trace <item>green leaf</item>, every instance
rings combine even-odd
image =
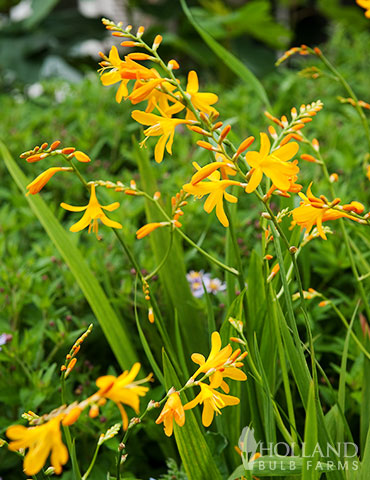
[[[189,479],[194,480],[202,480],[206,479],[219,480],[223,479],[216,465],[210,450],[207,444],[200,428],[196,421],[194,414],[191,410],[187,410],[185,423],[183,427],[178,427],[175,423],[174,428],[175,439],[178,447],[180,456]],[[163,366],[166,385],[167,390],[173,386],[177,389],[181,388],[181,385],[173,367],[165,351],[163,351]],[[181,395],[188,401],[184,391]]]
[[[302,480],[316,480],[319,478],[319,474],[316,470],[316,466],[319,459],[319,452],[314,450],[318,443],[317,414],[316,410],[315,393],[314,382],[312,381],[310,385],[308,401],[308,405],[306,413],[305,431],[304,435],[305,455],[303,462]]]
[[[208,345],[205,320],[199,308],[191,292],[186,276],[186,269],[182,247],[175,231],[171,253],[166,262],[159,272],[159,278],[166,294],[171,312],[176,311],[181,325],[185,354],[189,356],[192,352],[205,350]],[[147,154],[134,139],[134,155],[139,167],[142,189],[151,195],[158,190],[155,174],[155,168],[150,162]],[[166,253],[169,239],[169,230],[163,228],[155,230],[150,236],[150,244],[157,263],[159,263]],[[146,201],[146,216],[148,222],[165,220],[159,210],[152,202]],[[173,323],[168,322],[166,326],[170,335],[173,331]]]
[[[59,1],[60,0],[32,0],[32,4],[31,6],[32,10],[32,14],[28,18],[24,20],[24,24],[26,28],[31,29],[36,27],[43,19],[47,17]]]
[[[369,433],[370,429],[370,410],[368,406],[369,402],[370,394],[370,360],[364,356],[364,361],[362,369],[362,400],[361,405],[360,428],[360,434],[361,442],[360,440],[361,450],[365,449],[365,442],[367,441],[369,449],[370,449]],[[370,345],[370,341],[367,335],[364,345],[369,351]]]
[[[367,434],[367,437],[366,442],[363,454],[363,459],[361,463],[361,473],[360,480],[368,480],[369,476],[370,468],[370,427]]]
[[[352,317],[346,336],[344,344],[342,358],[341,363],[339,383],[338,392],[338,404],[340,409],[344,414],[345,410],[345,401],[346,385],[347,365],[348,353],[350,337],[352,330],[353,324],[356,317],[359,305],[358,301],[353,313]],[[337,427],[337,442],[344,442],[344,425],[343,421],[339,421]]]
[[[255,75],[238,59],[221,45],[198,24],[194,19],[191,12],[188,7],[185,0],[180,0],[181,5],[186,16],[191,24],[211,49],[224,63],[227,66],[248,85],[253,87],[257,96],[266,107],[269,107],[270,105],[265,89]]]
[[[103,290],[78,249],[72,241],[69,234],[65,230],[41,197],[40,195],[26,196],[27,201],[53,243],[70,269],[82,291],[102,329],[107,340],[114,353],[122,369],[130,368],[137,359],[131,340],[123,323],[123,319],[118,318],[110,304]],[[22,193],[26,194],[26,186],[29,182],[10,154],[5,145],[0,140],[0,152],[6,166]]]
[[[140,321],[137,310],[136,297],[136,288],[135,291],[135,303],[134,308],[136,323],[142,345],[150,364],[156,378],[161,383],[164,388],[165,386],[164,377],[156,361],[148,343],[145,336],[141,326]]]

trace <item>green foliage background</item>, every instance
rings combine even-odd
[[[0,353],[0,434],[26,410],[47,412],[59,403],[58,370],[71,344],[90,322],[95,324],[93,332],[81,350],[78,366],[68,385],[70,401],[77,400],[94,391],[93,379],[102,374],[119,372],[119,366],[73,275],[62,260],[1,162],[0,209],[0,331],[13,334],[12,340]],[[61,140],[65,146],[73,145],[88,153],[94,161],[84,170],[88,177],[128,182],[132,177],[140,185],[144,180],[137,169],[133,138],[142,138],[140,128],[130,120],[130,104],[115,104],[113,89],[103,88],[93,70],[72,83],[62,78],[42,79],[43,94],[36,98],[29,97],[27,83],[38,80],[39,66],[19,57],[25,44],[36,45],[35,35],[44,28],[43,43],[59,32],[46,22],[61,26],[61,18],[44,14],[20,30],[2,29],[0,41],[1,64],[7,73],[10,35],[19,36],[19,45],[12,43],[12,58],[18,59],[15,79],[2,78],[0,137],[16,159],[19,153],[45,141]],[[361,166],[364,138],[355,112],[351,106],[339,104],[336,96],[344,94],[331,78],[308,79],[297,75],[298,70],[315,63],[312,59],[298,58],[275,71],[271,38],[285,34],[286,42],[298,35],[295,24],[284,29],[262,14],[269,2],[260,0],[250,2],[235,12],[224,2],[199,2],[193,12],[197,20],[227,48],[235,51],[256,72],[268,93],[274,115],[289,113],[291,107],[321,99],[326,106],[307,129],[309,136],[318,138],[331,172],[337,172],[340,177],[339,194],[345,202],[356,200],[370,206],[368,180]],[[176,52],[188,56],[189,68],[198,68],[203,91],[213,91],[220,96],[218,107],[224,121],[232,125],[234,140],[257,134],[268,126],[261,102],[255,99],[253,90],[230,73],[207,49],[187,23],[164,37],[169,59]],[[369,68],[367,60],[370,41],[369,24],[363,21],[362,11],[354,6],[343,7],[333,0],[316,4],[320,13],[332,21],[325,30],[328,41],[320,47],[351,83],[362,100],[370,101],[368,89]],[[140,353],[145,371],[152,369],[142,351],[136,328],[132,290],[134,276],[126,259],[120,252],[112,231],[101,229],[102,242],[85,232],[71,237],[102,286],[118,316],[128,325],[133,348]],[[312,287],[332,298],[346,317],[351,318],[356,302],[349,263],[338,227],[332,224],[333,234],[327,242],[316,240],[306,247],[300,258],[305,288]],[[331,381],[331,389],[322,381],[320,392],[325,411],[329,411],[334,401],[346,332],[333,310],[311,306],[311,324],[317,358]],[[139,433],[130,440],[130,454],[126,467],[132,478],[157,477],[167,471],[165,459],[172,456],[180,464],[175,447],[150,418]],[[183,130],[176,138],[173,156],[151,167],[166,203],[191,175],[191,161],[203,162],[207,154],[194,147],[196,137]],[[106,201],[120,201],[122,206],[113,217],[124,225],[123,237],[147,270],[156,266],[147,240],[135,241],[135,231],[146,222],[144,200],[108,192]],[[346,416],[356,438],[360,438],[360,415],[369,382],[363,375],[363,359],[355,345],[350,341],[345,382],[347,390]],[[207,216],[197,202],[189,202],[183,221],[185,231],[196,240],[205,237],[209,250],[222,258],[225,251],[225,232],[212,215]],[[57,206],[62,201],[77,205],[86,203],[85,193],[72,177],[54,177],[40,195],[67,229],[75,219]],[[240,201],[236,225],[238,240],[244,258],[259,258],[259,209],[250,197]],[[92,438],[120,419],[115,405],[108,405],[97,419],[82,418],[75,426],[81,463],[86,467],[92,451]],[[355,225],[347,225],[351,236],[356,241],[363,259],[360,268],[362,275],[369,271],[369,235]],[[160,340],[147,321],[144,299],[138,293],[139,315],[142,328],[157,358],[161,357]],[[17,458],[0,448],[0,475],[9,480],[19,479],[21,468]],[[328,194],[317,166],[301,162],[304,186],[313,180],[316,192]],[[91,478],[100,479],[110,467],[117,442],[112,439],[102,451],[99,463]],[[198,256],[194,250],[185,248],[184,257],[187,269],[204,269],[219,277],[223,274]],[[225,318],[228,301],[227,295],[222,293],[211,299],[216,324],[219,328]],[[204,299],[194,301],[199,317],[194,320],[203,326],[207,320],[207,305]],[[29,180],[39,174],[43,166],[19,163]],[[222,437],[208,441],[212,454],[222,451]],[[229,467],[238,463],[238,458],[231,455],[232,445],[223,458]],[[67,28],[87,36],[88,25],[78,27],[72,21]],[[155,7],[139,1],[129,5],[147,12]],[[61,58],[80,74],[81,63]],[[153,399],[161,394],[161,386],[154,384]],[[358,321],[353,329],[360,338],[362,333]],[[184,478],[172,462],[175,478]],[[95,35],[102,29],[89,22]],[[279,207],[292,206],[292,201],[282,201]],[[73,478],[68,468],[61,478]],[[154,289],[161,293],[160,282],[156,280]],[[301,414],[299,429],[304,428],[304,418]],[[166,309],[167,301],[162,298],[161,308]],[[296,410],[304,412],[297,399]],[[81,69],[88,71],[89,59]],[[69,48],[64,43],[61,55]],[[148,141],[149,158],[153,151]],[[299,330],[305,330],[300,318]],[[63,36],[72,37],[62,29]]]

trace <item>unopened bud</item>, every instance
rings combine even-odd
[[[161,35],[157,35],[154,40],[152,48],[153,50],[157,50],[162,41],[162,39],[163,39]]]

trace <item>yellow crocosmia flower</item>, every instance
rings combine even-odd
[[[229,392],[229,387],[223,379],[224,377],[239,381],[245,381],[248,377],[239,368],[243,366],[242,360],[247,354],[245,353],[241,354],[241,350],[237,349],[233,352],[230,344],[221,349],[221,339],[218,332],[213,332],[211,338],[211,351],[207,359],[201,354],[195,353],[191,356],[193,362],[200,366],[197,371],[193,374],[191,378],[194,379],[201,373],[205,374],[211,370],[216,371],[211,376],[211,380],[217,380],[223,390],[227,393]]]
[[[97,234],[98,232],[98,220],[100,219],[104,225],[114,228],[122,229],[122,225],[115,221],[110,220],[102,210],[113,211],[120,207],[119,201],[106,206],[100,205],[97,199],[95,189],[95,184],[91,184],[91,193],[88,205],[84,206],[74,206],[64,203],[64,202],[60,204],[61,207],[69,211],[78,212],[85,211],[83,217],[76,223],[70,227],[70,231],[77,232],[89,226],[88,232],[92,231]]]
[[[215,170],[220,170],[223,179],[227,179],[229,175],[235,175],[236,171],[233,165],[229,163],[223,155],[216,156],[218,161],[208,164],[202,168],[195,162],[192,163],[198,171],[194,174],[191,180],[191,184],[195,185],[206,178],[210,178],[212,180],[219,180],[220,176],[219,174],[214,175]]]
[[[133,105],[141,102],[145,100],[152,95],[154,89],[156,89],[160,84],[164,82],[164,79],[160,78],[152,79],[145,82],[136,82],[135,87],[132,92],[128,97]]]
[[[232,353],[232,348],[230,344],[225,347],[221,349],[222,344],[220,334],[216,331],[211,334],[211,351],[206,361],[205,357],[201,354],[197,353],[193,353],[191,357],[192,361],[200,366],[197,371],[193,374],[191,378],[195,379],[200,373],[206,374],[209,370],[214,369],[216,370],[224,366],[227,361]]]
[[[364,207],[360,202],[354,202],[339,207],[342,211],[328,207],[324,200],[313,195],[311,189],[312,181],[307,190],[306,195],[299,193],[299,195],[302,199],[301,205],[292,211],[293,219],[293,224],[300,225],[301,229],[305,228],[308,235],[314,225],[316,225],[320,236],[325,240],[327,239],[324,231],[322,225],[323,222],[344,217],[359,222],[359,219],[345,212],[352,211],[356,213],[363,213]],[[339,198],[337,204],[339,203]]]
[[[40,191],[56,173],[63,171],[72,171],[73,169],[69,167],[52,167],[43,172],[26,187],[28,191],[26,195],[32,194],[33,195],[39,193]]]
[[[173,392],[175,393],[170,394],[159,416],[156,421],[156,424],[164,423],[164,430],[165,434],[169,437],[173,434],[173,420],[181,427],[185,424],[185,413],[184,408],[181,402],[180,396],[178,392]]]
[[[220,167],[221,177],[223,179],[228,179],[229,176],[235,176],[237,173],[236,169],[224,155],[219,153],[216,153],[215,157],[217,162],[222,162],[226,165]]]
[[[161,112],[163,112],[165,116],[169,117],[179,112],[185,108],[183,104],[179,102],[174,101],[173,97],[164,92],[159,89],[155,88],[147,98],[148,104],[145,110],[148,113],[152,112],[156,108]],[[166,81],[161,84],[164,90],[171,93],[177,88]],[[173,104],[169,106],[169,100]]]
[[[298,193],[302,190],[303,186],[297,183],[296,182],[298,178],[297,175],[293,175],[295,176],[289,177],[289,179],[290,185],[287,191],[280,191],[278,192],[280,196],[283,196],[289,198],[290,196],[288,192],[293,193]],[[266,198],[269,198],[277,188],[273,183],[266,195]],[[295,163],[296,161],[292,162]]]
[[[208,427],[212,422],[214,417],[214,413],[221,414],[221,409],[230,405],[236,405],[240,403],[239,398],[223,394],[216,390],[221,384],[222,379],[219,377],[211,380],[210,385],[199,381],[199,385],[201,389],[200,393],[191,401],[184,406],[184,410],[188,410],[193,408],[199,404],[203,404],[202,420],[203,426]]]
[[[199,85],[197,73],[194,71],[190,71],[188,75],[188,80],[187,85],[186,92],[190,99],[194,107],[201,112],[206,114],[217,113],[217,111],[212,105],[218,101],[218,95],[211,93],[199,93]],[[187,109],[186,119],[195,119],[194,113]]]
[[[226,192],[226,188],[233,185],[241,186],[240,182],[229,180],[218,180],[220,174],[216,170],[208,176],[208,181],[200,181],[194,185],[191,183],[183,185],[183,190],[201,199],[205,195],[209,195],[204,205],[204,210],[209,214],[216,206],[216,216],[224,227],[228,227],[229,223],[223,207],[223,199],[224,199],[232,203],[237,203],[237,197]]]
[[[145,225],[139,229],[137,230],[136,235],[137,239],[141,239],[148,235],[158,228],[170,225],[169,222],[152,222]]]
[[[151,126],[144,131],[145,137],[156,136],[160,136],[155,148],[155,161],[159,164],[163,159],[164,151],[165,147],[169,154],[172,154],[172,147],[176,125],[185,124],[190,124],[195,122],[193,121],[167,117],[168,116],[161,116],[150,113],[143,112],[135,109],[132,113],[132,117],[139,123],[143,125],[149,125]]]
[[[130,79],[138,80],[139,79],[150,79],[156,77],[155,73],[151,70],[136,62],[127,56],[126,55],[125,60],[121,60],[116,47],[112,46],[109,55],[109,64],[107,68],[111,68],[111,71],[101,74],[101,80],[104,86],[112,85],[116,83],[121,82],[116,95],[116,101],[120,103],[123,97],[128,97],[128,92],[127,85]]]
[[[141,386],[141,384],[148,381],[152,378],[152,373],[144,379],[134,381],[141,367],[140,363],[135,363],[130,371],[125,371],[118,377],[110,375],[99,377],[96,381],[96,385],[100,390],[97,392],[101,397],[109,399],[116,403],[122,415],[123,429],[127,431],[128,423],[128,417],[123,405],[127,405],[134,409],[135,413],[138,414],[139,410],[140,397],[145,396],[149,389],[148,387]]]
[[[276,188],[282,191],[287,191],[291,183],[289,178],[295,175],[299,172],[299,168],[295,162],[288,162],[298,151],[299,147],[298,143],[294,142],[287,143],[270,153],[271,144],[267,134],[261,132],[260,136],[261,140],[260,152],[252,151],[246,153],[246,161],[252,168],[252,174],[245,190],[247,193],[251,193],[257,188],[261,181],[264,174],[271,179]]]
[[[29,476],[37,474],[43,467],[50,452],[51,454],[51,465],[54,467],[56,475],[62,473],[62,467],[68,460],[68,452],[66,447],[63,443],[60,428],[61,421],[64,415],[58,415],[58,416],[41,425],[32,427],[27,427],[20,425],[15,425],[8,428],[5,434],[12,440],[9,444],[9,449],[15,451],[22,449],[29,449],[24,459],[24,472]]]
[[[109,54],[109,59],[111,70],[101,75],[101,81],[104,86],[109,86],[119,82],[121,83],[116,94],[116,100],[119,104],[121,102],[123,97],[127,97],[128,93],[127,86],[129,79],[123,79],[120,74],[120,69],[124,61],[120,59],[117,48],[113,45]]]
[[[356,0],[357,4],[361,7],[365,9],[366,9],[365,16],[368,18],[370,18],[370,0]]]

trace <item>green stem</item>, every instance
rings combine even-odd
[[[75,475],[75,480],[82,480],[81,475],[74,448],[69,428],[68,426],[63,426],[63,430],[65,435],[67,446],[70,458],[72,463],[73,471]],[[62,405],[66,404],[65,381],[65,372],[63,371],[60,378],[61,384],[61,395]]]
[[[198,245],[179,228],[176,228],[176,232],[181,236],[182,236],[184,240],[197,250],[204,256],[224,270],[229,272],[236,276],[239,276],[239,272],[235,269],[225,264],[204,250]],[[161,206],[158,201],[155,200],[149,195],[145,192],[142,192],[144,197],[151,201],[156,205],[158,209],[165,218],[168,221],[172,223],[172,220]]]
[[[354,101],[356,110],[361,120],[364,129],[368,144],[369,152],[370,150],[370,131],[368,122],[366,117],[361,106],[359,105],[357,96],[356,95],[349,84],[341,74],[323,54],[319,49],[314,50],[316,51],[310,51],[318,56],[318,57],[324,64],[335,76],[342,85],[348,94]]]
[[[147,281],[149,280],[155,275],[159,272],[166,262],[168,258],[172,248],[173,242],[173,233],[174,231],[172,226],[171,225],[170,238],[170,239],[168,247],[166,252],[161,261],[155,269],[149,274],[145,276],[145,280]]]
[[[343,238],[348,257],[351,267],[353,274],[355,278],[358,291],[363,303],[366,313],[368,319],[370,319],[370,307],[365,290],[360,277],[358,271],[353,254],[349,241],[348,235],[343,218],[339,218],[338,220]],[[314,151],[321,163],[320,164],[325,177],[329,186],[329,190],[333,198],[337,197],[333,184],[330,180],[330,175],[326,164],[320,152],[315,150]],[[311,144],[311,148],[313,148]]]
[[[324,295],[320,294],[321,299],[322,298],[330,305],[341,320],[343,324],[347,329],[348,330],[350,326],[343,314],[341,312],[333,302],[329,299],[324,296]],[[370,358],[370,353],[369,353],[361,342],[351,328],[351,336],[352,338],[360,349],[369,360]]]
[[[83,476],[82,475],[82,480],[86,480],[91,472],[93,468],[100,448],[99,440],[95,449],[94,454],[92,458],[91,462],[87,470]]]

